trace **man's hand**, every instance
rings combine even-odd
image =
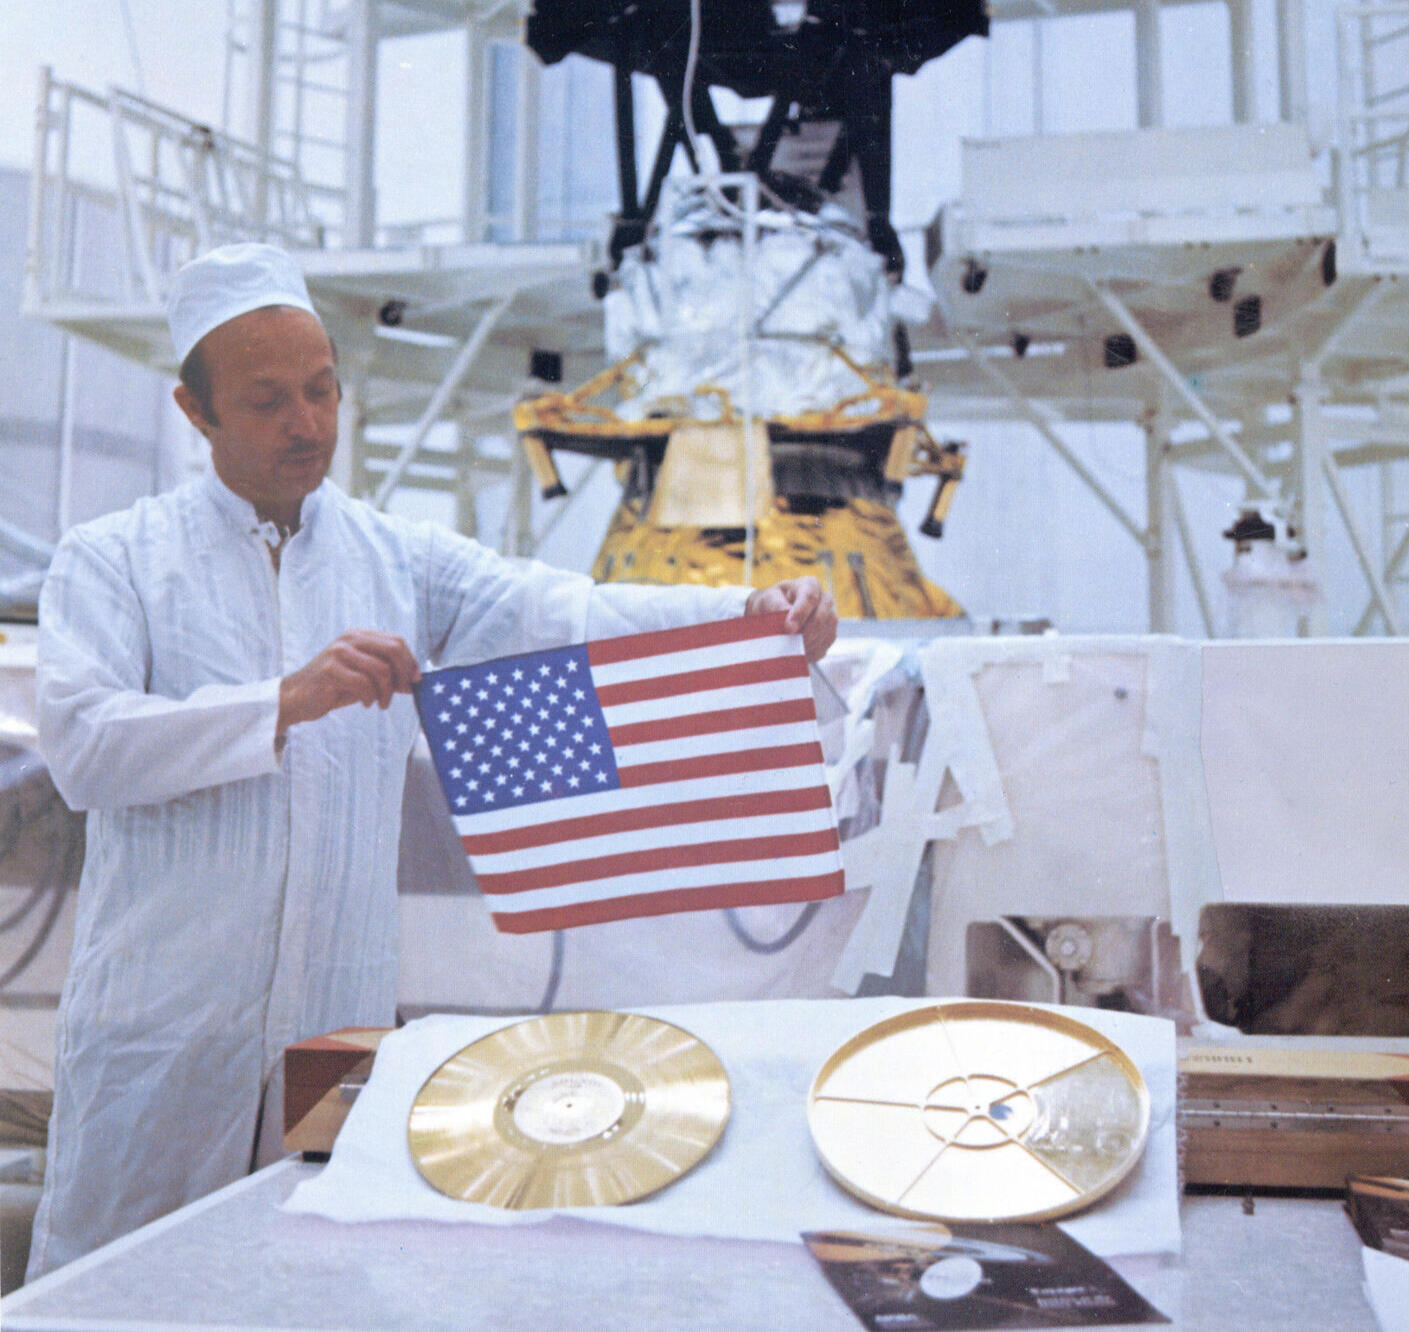
[[[283,678],[280,685],[277,733],[282,736],[290,726],[317,719],[338,708],[358,703],[368,707],[375,703],[385,710],[396,693],[408,693],[420,676],[419,666],[405,642],[400,637],[373,630],[351,630],[341,635],[301,669]]]
[[[821,659],[835,640],[838,626],[838,617],[832,596],[824,590],[817,578],[811,576],[779,582],[771,587],[753,592],[746,603],[745,615],[787,612],[784,628],[787,633],[801,633],[806,657],[810,663]]]

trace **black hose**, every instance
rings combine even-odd
[[[822,903],[814,901],[805,905],[792,925],[782,934],[770,941],[764,941],[751,934],[739,919],[735,908],[725,908],[725,916],[731,930],[739,941],[749,951],[762,955],[776,954],[783,951],[798,939],[811,923]]]

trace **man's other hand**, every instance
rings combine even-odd
[[[351,630],[340,636],[302,668],[283,678],[280,687],[277,731],[281,736],[293,724],[315,720],[338,708],[357,703],[387,708],[396,693],[408,693],[420,676],[420,668],[406,643],[398,636],[373,630]]]
[[[817,578],[809,576],[780,582],[770,587],[753,592],[746,603],[745,615],[786,612],[785,632],[802,634],[805,653],[809,662],[820,661],[835,640],[838,626],[838,616],[832,596],[824,590]]]

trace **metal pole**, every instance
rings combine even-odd
[[[1400,537],[1400,541],[1386,563],[1384,577],[1387,596],[1389,592],[1389,581],[1397,577],[1409,553],[1409,529]],[[1371,624],[1376,606],[1373,595],[1353,628],[1352,633],[1356,637],[1366,634]]]
[[[50,107],[52,79],[52,68],[46,64],[40,70],[35,129],[34,165],[31,179],[24,279],[24,309],[26,313],[36,312],[50,290],[43,264],[44,247],[43,242],[48,176],[48,136],[51,123]]]
[[[481,23],[471,14],[466,23],[466,62],[465,157],[463,213],[463,239],[469,243],[483,243],[488,237],[487,207],[488,187],[487,121],[488,117],[486,60],[487,36]]]
[[[450,400],[473,365],[494,326],[513,302],[511,295],[500,299],[483,314],[471,335],[462,347],[444,378],[436,388],[413,429],[412,436],[403,447],[376,491],[372,503],[378,509],[383,509],[390,495],[419,451],[433,425],[439,420]]]
[[[1305,30],[1305,0],[1276,0],[1278,46],[1280,119],[1284,122],[1306,124],[1308,114],[1307,61]]]
[[[1367,110],[1364,78],[1357,79],[1351,53],[1354,18],[1343,9],[1338,16],[1337,41],[1337,65],[1338,87],[1336,126],[1337,150],[1332,156],[1333,194],[1337,211],[1337,244],[1343,254],[1342,262],[1348,267],[1363,268],[1367,257],[1367,243],[1358,188],[1361,178],[1360,158],[1357,150],[1363,113]],[[1369,171],[1370,163],[1365,161],[1365,172]]]
[[[60,406],[55,513],[56,537],[62,537],[72,524],[72,491],[74,448],[74,438],[76,338],[66,331],[63,336],[63,352],[61,368]]]
[[[1140,128],[1155,127],[1163,124],[1163,104],[1159,0],[1135,0],[1135,39],[1137,98],[1137,122]]]
[[[475,484],[476,458],[477,450],[476,441],[469,431],[467,422],[461,420],[456,422],[457,440],[457,456],[460,461],[453,494],[455,529],[464,535],[474,538],[478,535],[477,496],[479,487]]]
[[[63,114],[58,123],[58,148],[53,177],[60,184],[54,206],[54,219],[56,231],[53,254],[58,262],[62,293],[66,299],[81,291],[75,270],[76,254],[73,232],[77,225],[83,197],[70,189],[70,157],[73,132],[72,93],[66,89]]]
[[[1171,558],[1170,528],[1172,480],[1169,457],[1169,435],[1170,417],[1162,394],[1147,409],[1144,422],[1146,453],[1146,484],[1147,512],[1144,544],[1147,568],[1148,623],[1150,632],[1165,633],[1173,630],[1173,562]]]
[[[755,416],[753,364],[755,351],[754,322],[752,315],[757,238],[759,194],[757,177],[750,173],[742,177],[742,191],[745,211],[742,242],[743,288],[740,297],[740,331],[745,359],[743,385],[743,431],[742,452],[744,471],[745,542],[743,580],[745,586],[753,586],[757,494],[754,475],[753,439]]]
[[[499,552],[508,555],[530,555],[534,544],[532,529],[532,502],[533,480],[523,449],[515,449],[510,460],[510,502],[500,539]]]
[[[252,207],[253,221],[258,232],[262,233],[268,218],[268,182],[273,130],[275,90],[275,73],[278,56],[278,0],[258,0],[257,28],[253,43],[252,127],[253,139],[259,155]]]
[[[1334,497],[1346,530],[1374,601],[1383,617],[1389,634],[1398,637],[1402,632],[1386,589],[1372,558],[1371,554],[1357,523],[1337,467],[1331,457],[1323,457],[1322,469]]]
[[[1171,472],[1169,491],[1172,514],[1179,534],[1182,552],[1198,606],[1205,636],[1214,637],[1214,623],[1211,605],[1206,588],[1186,513],[1178,487]]]
[[[537,239],[538,229],[539,93],[539,67],[536,57],[526,45],[518,47],[518,123],[516,127],[515,198],[514,234],[518,241],[531,241]]]
[[[115,96],[110,96],[106,103],[113,134],[115,163],[122,206],[122,214],[130,257],[135,262],[147,299],[155,305],[161,302],[161,284],[145,238],[140,205],[136,192],[136,185],[122,117]]]
[[[1046,19],[1039,17],[1032,20],[1032,83],[1033,135],[1040,136],[1046,132],[1046,101],[1044,67],[1045,63],[1044,36],[1046,28]]]
[[[376,216],[374,183],[375,111],[377,83],[377,29],[375,0],[353,0],[349,7],[347,136],[345,170],[347,218],[343,244],[349,248],[370,248],[375,242]]]
[[[1322,384],[1308,373],[1295,386],[1292,396],[1296,432],[1293,472],[1296,494],[1296,511],[1300,526],[1300,539],[1309,557],[1324,575],[1327,540],[1326,435],[1321,409],[1324,393]],[[1318,600],[1308,613],[1307,630],[1311,637],[1321,637],[1325,632],[1325,602]]]
[[[1349,311],[1316,348],[1304,348],[1302,358],[1303,373],[1309,376],[1317,375],[1327,359],[1337,351],[1352,330],[1367,318],[1395,287],[1375,278],[1362,293]]]
[[[62,537],[73,522],[72,506],[76,388],[76,337],[66,331],[63,336],[55,516],[58,537]],[[78,257],[82,251],[81,218],[76,216],[68,242],[71,247],[62,257],[65,269],[76,281],[78,277]],[[78,200],[69,201],[76,210]]]
[[[589,494],[591,484],[606,464],[606,460],[598,458],[591,461],[589,466],[572,485],[572,489],[535,537],[535,546],[540,547],[557,528],[564,525],[566,519],[571,515],[575,515]]]
[[[1250,123],[1256,120],[1255,73],[1255,52],[1253,42],[1251,0],[1227,0],[1229,19],[1229,40],[1232,77],[1232,117],[1235,123]]]
[[[1010,379],[989,362],[982,350],[966,332],[951,325],[955,337],[965,348],[974,364],[1002,391],[1022,417],[1038,431],[1137,543],[1143,547],[1147,535],[1115,498],[1070,449],[1048,422],[1038,413],[1025,396]]]
[[[363,458],[363,434],[365,410],[365,357],[349,355],[345,347],[341,352],[339,376],[342,390],[338,413],[338,442],[329,471],[329,478],[349,495],[359,494],[363,488],[361,469]]]
[[[1184,377],[1119,298],[1100,284],[1093,284],[1093,289],[1098,299],[1128,332],[1141,352],[1156,368],[1169,385],[1209,431],[1211,435],[1232,460],[1261,498],[1271,500],[1277,498],[1272,485],[1199,397],[1189,386]]]

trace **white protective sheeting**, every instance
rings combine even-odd
[[[1362,1262],[1364,1271],[1366,1295],[1379,1323],[1382,1332],[1409,1332],[1409,1262],[1402,1257],[1367,1247],[1362,1247]]]
[[[839,1045],[878,1021],[929,1001],[881,998],[825,1002],[783,1001],[642,1009],[693,1033],[717,1054],[731,1078],[732,1114],[722,1139],[702,1163],[671,1186],[631,1206],[512,1211],[450,1199],[429,1186],[416,1171],[406,1140],[406,1124],[416,1093],[437,1067],[469,1043],[506,1024],[504,1019],[432,1017],[411,1024],[384,1039],[368,1082],[349,1113],[326,1171],[294,1192],[286,1207],[347,1222],[406,1219],[509,1225],[535,1224],[557,1215],[574,1215],[606,1224],[669,1234],[796,1241],[803,1230],[915,1227],[869,1208],[841,1189],[819,1163],[807,1125],[807,1094],[816,1072]],[[1152,1111],[1149,1141],[1139,1166],[1108,1198],[1062,1224],[1082,1243],[1101,1254],[1178,1252],[1180,1243],[1175,1110],[1175,1041],[1170,1022],[1128,1014],[1065,1010],[1117,1042],[1138,1065],[1150,1091]]]
[[[1202,906],[1217,901],[1396,902],[1409,843],[1399,794],[1409,762],[1409,642],[1198,643],[1163,637],[942,638],[923,644],[844,638],[825,666],[851,711],[825,735],[850,891],[825,905],[792,945],[767,954],[749,949],[721,913],[594,927],[565,937],[557,1007],[852,994],[871,976],[889,977],[895,968],[927,842],[931,842],[926,993],[961,993],[966,983],[966,927],[1005,914],[1053,916],[1147,916],[1169,921],[1192,976]],[[405,897],[404,909],[431,923],[448,945],[404,958],[402,999],[414,1008],[536,1006],[553,974],[551,941],[495,937],[479,902],[457,913],[453,897]],[[756,939],[775,940],[797,919],[797,908],[769,908],[747,922]],[[473,892],[457,846],[447,842],[441,864],[459,864],[460,891]]]
[[[968,923],[1008,914],[1146,915],[1169,918],[1170,893],[1159,763],[1149,752],[1150,639],[1068,639],[1049,634],[1038,638],[938,640],[920,650],[919,667],[925,690],[928,734],[918,770],[928,778],[911,798],[915,808],[938,809],[949,828],[931,855],[931,908],[926,989],[933,993],[961,993],[965,983],[965,934]],[[902,872],[873,894],[868,909],[892,923],[889,932],[852,958],[838,982],[853,980],[862,970],[887,974],[886,955],[913,884]],[[909,822],[883,809],[877,841],[904,834]]]
[[[285,545],[277,575],[253,508],[208,473],[203,479],[68,533],[55,556],[41,605],[38,727],[55,784],[71,806],[90,810],[74,947],[58,1019],[58,1077],[44,1200],[36,1224],[31,1270],[40,1272],[237,1177],[248,1168],[263,1087],[277,1109],[282,1051],[291,1042],[350,1024],[391,1024],[397,973],[397,833],[406,764],[417,724],[411,699],[399,696],[387,710],[348,707],[290,731],[280,757],[274,745],[279,681],[349,629],[371,626],[403,636],[419,659],[456,662],[741,613],[743,589],[605,587],[541,565],[514,565],[441,527],[391,520],[325,484],[304,502],[303,524]],[[266,1115],[266,1137],[277,1140],[277,1110]]]
[[[754,414],[774,416],[827,407],[866,388],[860,377],[828,348],[835,343],[861,366],[889,359],[889,290],[879,256],[844,222],[766,211],[759,214],[759,236],[751,266],[746,264],[739,222],[697,200],[697,209],[666,224],[649,259],[638,246],[623,257],[618,286],[604,301],[607,357],[617,361],[641,349],[643,361],[631,371],[640,391],[617,408],[624,418],[642,419],[667,398],[687,399],[688,408],[669,413],[711,419],[719,414],[718,398],[695,393],[703,385],[722,385],[740,411],[749,397]],[[752,356],[741,332],[744,320],[759,321],[756,336],[769,338],[767,356]]]
[[[1409,640],[1216,643],[1203,646],[1202,754],[1224,896],[1232,902],[1404,904],[1404,870],[1409,854]]]

